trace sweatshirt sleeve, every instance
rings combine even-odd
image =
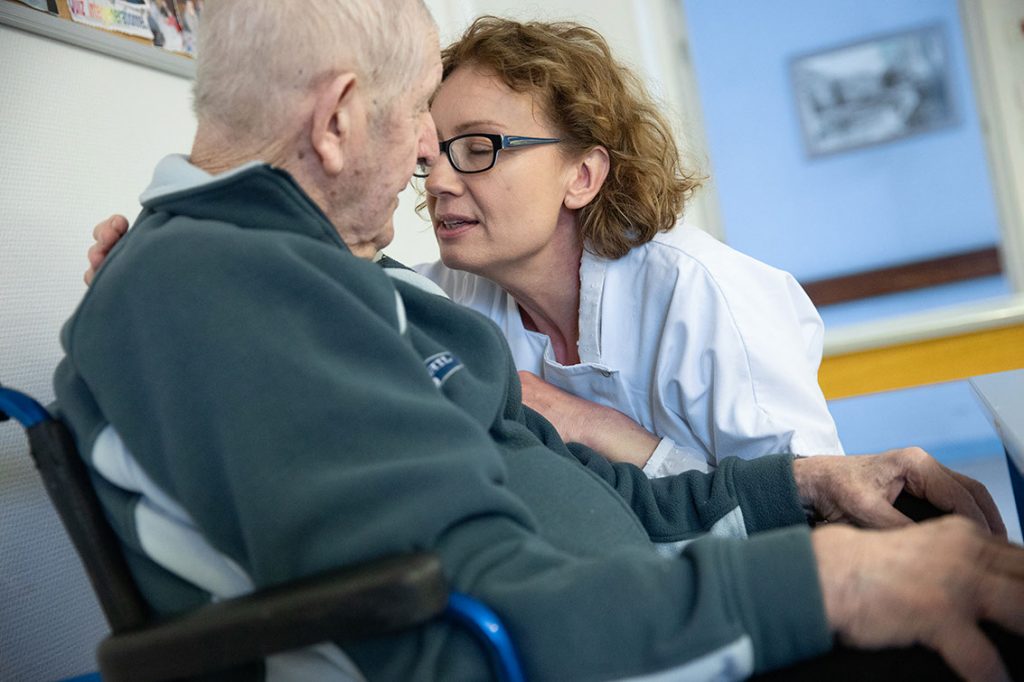
[[[653,542],[670,543],[686,540],[716,530],[715,526],[728,516],[732,527],[720,534],[741,537],[790,525],[806,525],[806,517],[800,505],[792,469],[792,457],[788,455],[771,455],[748,461],[733,457],[727,458],[710,474],[690,470],[673,476],[650,479],[638,468],[628,463],[612,463],[584,445],[572,443],[569,448],[582,464],[613,487],[641,519]]]
[[[320,245],[199,236],[192,240],[157,238],[121,248],[122,263],[134,249],[136,265],[131,271],[109,261],[65,332],[68,371],[84,381],[97,405],[156,484],[183,507],[213,546],[247,572],[258,588],[396,552],[437,551],[453,588],[479,597],[498,612],[512,633],[530,680],[608,679],[672,670],[687,674],[711,671],[736,678],[822,652],[830,645],[807,528],[784,529],[747,541],[709,538],[695,543],[676,559],[666,559],[644,547],[609,548],[596,555],[568,552],[542,536],[530,508],[505,485],[505,467],[494,441],[474,417],[438,395],[438,387],[409,343],[401,299],[377,268],[327,254]],[[487,667],[473,644],[441,623],[417,634],[346,645],[346,650],[369,677],[383,679],[479,679]],[[691,511],[663,509],[663,521],[644,520],[667,533],[677,520],[715,499],[756,509],[758,482],[786,485],[783,459],[759,463],[764,470],[725,466],[711,478],[685,478],[641,488],[626,471],[600,473],[630,507],[653,519],[670,497]],[[489,409],[485,398],[469,410]],[[68,397],[58,376],[58,396]]]

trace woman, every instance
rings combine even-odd
[[[505,333],[522,376],[526,402],[546,415],[566,437],[607,453],[600,423],[614,408],[643,427],[632,451],[616,457],[639,464],[652,478],[688,469],[708,470],[724,455],[751,458],[771,453],[838,454],[843,451],[816,379],[823,334],[822,321],[793,277],[747,257],[695,229],[676,225],[699,181],[681,168],[672,131],[635,76],[615,61],[600,34],[574,23],[525,23],[483,16],[443,53],[443,82],[431,106],[443,152],[436,165],[417,169],[427,191],[426,203],[440,248],[441,262],[417,268],[455,300],[491,317]],[[109,247],[109,232],[90,255],[94,263]]]
[[[698,230],[675,226],[698,182],[680,167],[672,131],[634,75],[614,60],[605,41],[594,31],[572,23],[524,23],[484,16],[443,52],[444,80],[430,108],[445,152],[434,168],[421,168],[442,262],[418,268],[456,300],[492,318],[504,331],[519,367],[570,393],[619,410],[665,440],[645,467],[650,476],[716,464],[718,455],[749,458],[772,452],[841,453],[841,446],[816,379],[821,350],[822,322],[794,278],[731,250]],[[526,377],[527,396],[535,383]]]

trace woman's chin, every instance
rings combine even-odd
[[[440,247],[440,259],[445,266],[453,270],[460,270],[483,276],[480,264],[459,249],[450,248]]]

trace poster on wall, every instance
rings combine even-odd
[[[149,8],[144,0],[69,0],[68,4],[72,19],[77,22],[96,27],[149,39],[154,37],[148,20]]]
[[[92,26],[152,40],[154,46],[171,51],[195,56],[196,49],[195,39],[200,14],[203,4],[202,0],[69,0],[69,10],[74,21]]]
[[[819,156],[907,137],[955,123],[957,119],[949,79],[949,59],[944,35],[940,27],[932,26],[866,40],[841,47],[796,57],[791,63],[791,72],[804,142],[809,156]]]
[[[183,33],[180,22],[177,16],[173,3],[168,0],[148,0],[149,10],[148,21],[153,34],[154,46],[176,52],[186,52]]]
[[[182,37],[184,52],[195,57],[196,51],[196,36],[198,28],[199,16],[202,9],[203,0],[174,0],[173,5],[174,12],[178,22]]]

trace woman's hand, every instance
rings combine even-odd
[[[89,285],[103,261],[117,242],[122,238],[127,231],[129,226],[127,218],[123,215],[115,214],[94,226],[93,235],[95,242],[87,251],[87,258],[90,266],[84,274],[84,282]]]

